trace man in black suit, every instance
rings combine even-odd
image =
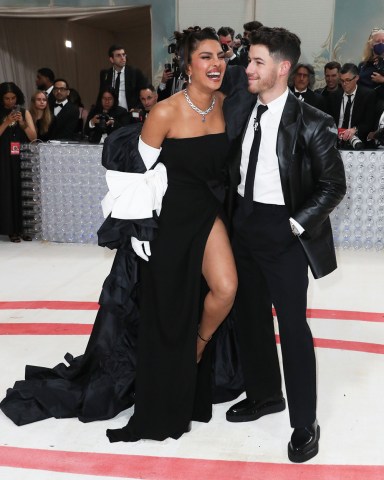
[[[315,92],[321,95],[326,98],[335,93],[342,90],[340,83],[340,72],[341,66],[339,62],[335,61],[331,61],[324,65],[324,77],[326,84],[324,87],[316,89]]]
[[[367,140],[368,133],[375,129],[376,115],[376,105],[377,99],[374,91],[358,85],[359,75],[358,69],[356,65],[351,63],[345,63],[340,70],[340,82],[342,86],[342,90],[329,97],[329,112],[333,117],[339,129],[339,138],[341,143],[341,147],[351,148],[352,147],[358,149],[363,147]]]
[[[224,108],[229,134],[234,136],[239,129],[239,120],[246,126],[234,142],[237,147],[236,165],[232,172],[233,183],[237,179],[237,203],[233,223],[233,246],[238,272],[239,283],[236,304],[236,324],[247,397],[227,410],[227,420],[233,422],[251,421],[285,409],[271,308],[273,303],[277,315],[290,420],[293,431],[288,447],[288,457],[293,462],[305,462],[317,454],[320,432],[316,412],[316,367],[313,340],[306,318],[308,275],[309,265],[315,278],[324,277],[337,267],[329,215],[342,199],[346,191],[345,177],[343,163],[336,147],[337,133],[331,117],[299,100],[287,88],[289,73],[300,57],[300,41],[297,36],[282,28],[261,27],[250,36],[249,64],[246,71],[248,79],[248,92],[233,102],[237,115],[231,115],[231,105]]]
[[[43,67],[38,69],[35,82],[37,89],[45,92],[48,98],[48,102],[51,109],[55,102],[55,98],[53,94],[53,86],[55,78],[54,72],[49,68]]]
[[[68,97],[70,92],[68,82],[64,79],[56,79],[53,86],[53,94],[56,101],[52,108],[53,120],[49,129],[48,136],[50,140],[71,140],[75,139],[79,118],[79,110],[77,106],[68,101]]]
[[[326,103],[322,96],[314,92],[312,88],[315,82],[315,73],[312,65],[300,63],[296,65],[291,74],[291,89],[295,95],[301,100],[323,111],[326,111]]]
[[[100,90],[104,87],[110,87],[114,88],[119,102],[119,106],[127,109],[128,111],[140,105],[139,96],[139,91],[149,83],[147,79],[139,69],[126,65],[126,55],[124,47],[117,45],[112,45],[108,50],[109,60],[113,66],[109,69],[100,71]]]

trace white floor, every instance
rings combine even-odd
[[[131,413],[130,409],[109,421],[83,424],[75,419],[61,420],[52,419],[19,428],[0,412],[0,480],[84,480],[99,479],[216,480],[293,480],[297,479],[336,480],[384,480],[384,411],[383,407],[384,387],[384,254],[371,251],[342,251],[338,253],[339,269],[330,276],[315,282],[311,276],[309,295],[309,320],[317,343],[318,379],[318,416],[321,427],[320,454],[305,465],[292,465],[287,458],[286,451],[291,432],[287,411],[245,424],[231,424],[225,421],[225,412],[229,404],[215,405],[213,419],[209,424],[194,423],[190,432],[177,441],[124,443],[110,444],[105,435],[105,429],[124,425]],[[25,363],[50,366],[57,364],[68,351],[75,355],[82,354],[88,335],[74,334],[22,334],[26,324],[68,324],[69,329],[94,322],[95,310],[65,309],[46,302],[97,302],[103,280],[108,273],[115,253],[96,246],[43,243],[35,241],[12,244],[0,236],[0,347],[0,397],[4,396],[6,388],[23,377]],[[35,301],[41,301],[46,308],[36,308]]]

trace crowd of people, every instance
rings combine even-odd
[[[174,63],[166,66],[157,92],[140,71],[127,65],[123,47],[112,46],[108,55],[113,67],[100,73],[100,93],[83,126],[91,141],[99,142],[113,130],[127,124],[123,157],[105,157],[108,187],[115,192],[104,199],[110,213],[99,232],[99,244],[118,248],[112,269],[103,286],[99,310],[85,354],[52,368],[27,367],[26,378],[7,391],[0,407],[18,426],[51,417],[77,417],[83,421],[107,419],[134,404],[134,412],[125,427],[106,431],[110,442],[178,438],[191,429],[191,420],[208,422],[212,415],[212,401],[229,401],[245,391],[247,397],[231,406],[225,415],[228,422],[247,422],[286,409],[272,315],[272,303],[278,320],[287,401],[292,432],[287,453],[291,462],[307,462],[319,452],[320,429],[317,417],[316,361],[312,335],[306,319],[308,268],[316,279],[327,275],[337,268],[329,215],[347,192],[343,164],[338,147],[380,141],[381,61],[384,54],[384,30],[372,31],[368,44],[370,49],[361,65],[329,63],[324,68],[326,87],[313,92],[314,74],[313,66],[299,63],[301,39],[284,28],[270,28],[253,21],[244,25],[244,34],[238,38],[232,28],[192,28],[175,34]],[[34,95],[31,111],[14,112],[13,106],[24,102],[19,92],[0,86],[1,99],[7,112],[0,134],[8,129],[31,140],[37,137],[34,122],[41,136],[55,130],[57,139],[79,127],[80,109],[69,101],[69,84],[42,68],[37,78],[46,91]],[[65,112],[66,122],[58,121]]]

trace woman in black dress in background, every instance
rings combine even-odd
[[[20,243],[20,239],[31,240],[31,237],[22,234],[21,180],[20,175],[20,148],[21,144],[36,139],[36,131],[29,111],[21,107],[24,103],[24,96],[19,87],[12,82],[2,82],[0,86],[0,206],[0,234],[4,234],[8,235],[11,242]]]
[[[17,382],[0,405],[2,411],[17,424],[21,425],[53,416],[57,418],[75,416],[85,422],[110,418],[135,403],[135,412],[124,428],[106,431],[110,441],[162,440],[168,437],[178,438],[189,429],[192,420],[208,422],[211,418],[213,394],[219,392],[215,400],[225,401],[238,395],[242,386],[238,362],[230,355],[234,337],[223,334],[225,328],[214,334],[231,309],[237,286],[237,274],[223,217],[222,200],[227,167],[226,160],[228,145],[222,108],[224,96],[218,91],[226,68],[223,51],[216,35],[210,28],[198,32],[186,33],[180,38],[181,66],[189,80],[187,89],[156,105],[147,117],[140,140],[137,135],[141,126],[136,124],[114,132],[106,139],[107,147],[116,150],[115,143],[108,144],[111,137],[133,132],[118,161],[103,161],[117,181],[130,174],[112,171],[144,173],[135,177],[146,185],[158,176],[158,184],[165,192],[159,217],[140,216],[137,211],[126,217],[125,211],[141,209],[146,200],[138,196],[124,204],[124,194],[119,205],[122,217],[118,215],[116,204],[111,207],[114,218],[109,216],[99,232],[99,244],[118,249],[110,274],[105,281],[100,299],[100,308],[85,354],[74,359],[67,354],[66,359],[71,366],[60,364],[52,369],[26,366],[26,381]],[[149,206],[149,215],[161,206],[158,202]],[[165,167],[169,187],[164,187]],[[132,282],[138,276],[140,283]]]

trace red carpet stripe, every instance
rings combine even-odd
[[[308,480],[380,480],[384,479],[384,466],[338,465],[284,464],[214,460],[193,459],[124,455],[98,453],[55,451],[9,447],[0,447],[0,466],[41,470],[71,474],[77,474],[124,478],[131,478],[147,480],[263,480],[291,480],[295,479]]]
[[[341,350],[348,351],[354,351],[366,353],[384,354],[384,344],[378,344],[362,342],[328,339],[314,338],[314,343],[315,347],[320,348],[325,348]],[[280,344],[280,339],[279,335],[276,335],[276,342]]]
[[[97,302],[63,301],[4,301],[0,303],[0,310],[31,309],[73,310],[98,310],[99,306]],[[341,320],[352,320],[374,322],[384,322],[384,313],[351,311],[318,309],[308,309],[307,314],[308,318],[330,319]],[[276,312],[273,310],[274,316]]]
[[[93,325],[91,324],[54,323],[0,323],[0,335],[90,335]]]
[[[93,324],[74,324],[52,323],[4,323],[0,325],[0,335],[90,335]],[[368,353],[384,354],[384,345],[372,343],[351,341],[327,339],[320,339],[316,338],[314,341],[316,347],[321,348],[328,348],[342,350],[356,351]],[[279,335],[276,335],[276,342],[280,343]]]
[[[18,309],[39,309],[62,310],[98,310],[99,306],[97,302],[69,301],[4,301],[0,303],[0,310],[4,310],[7,309],[11,310]]]

